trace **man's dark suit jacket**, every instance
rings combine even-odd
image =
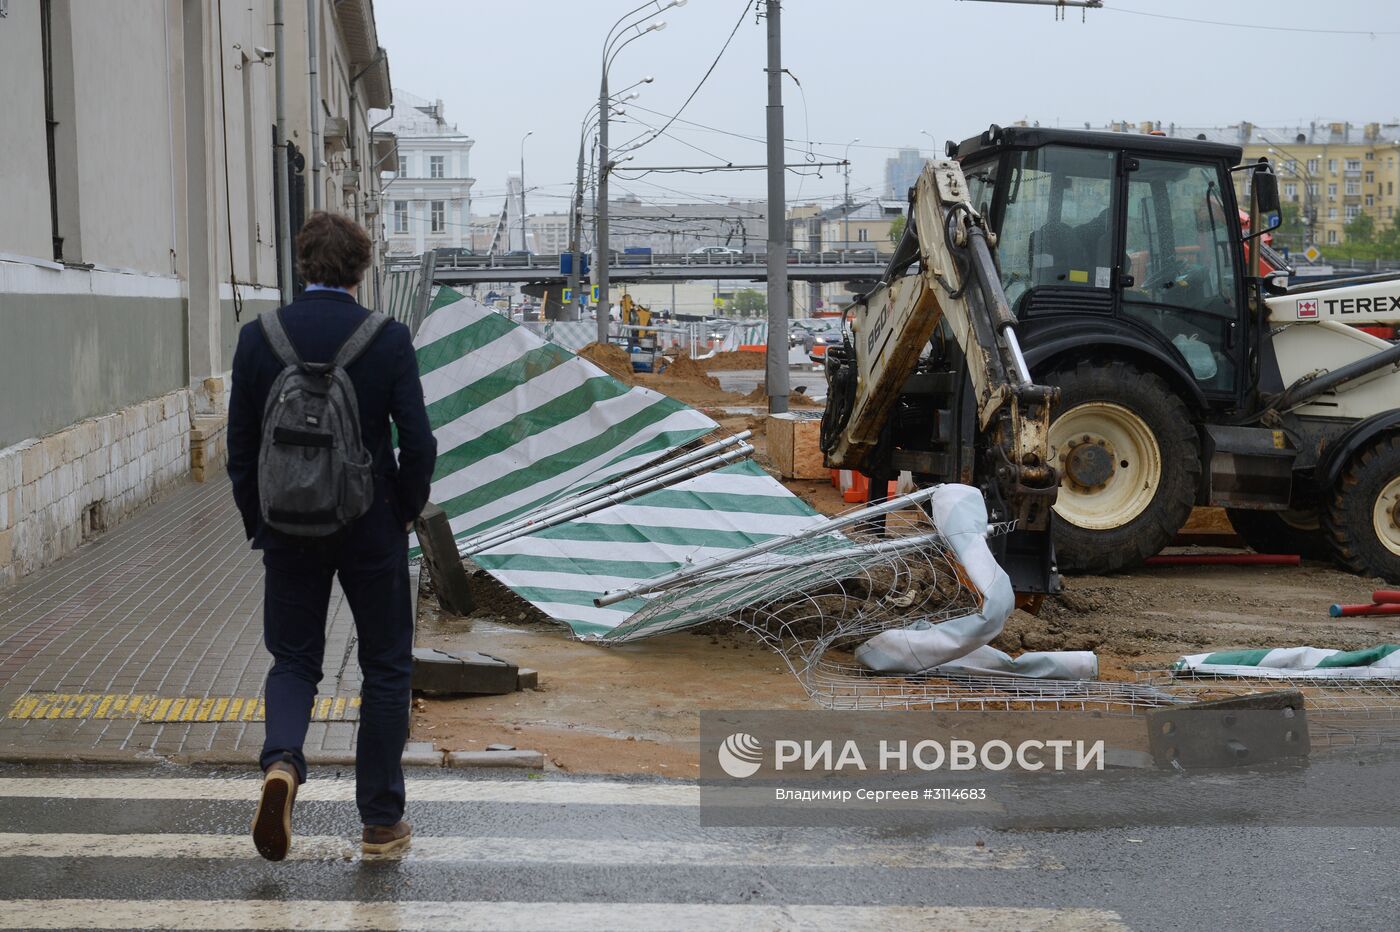
[[[402,323],[390,320],[359,359],[346,368],[356,391],[363,443],[374,459],[376,502],[387,504],[400,530],[417,516],[427,501],[436,455],[436,442],[430,429],[410,333]],[[242,327],[233,363],[228,428],[228,471],[247,535],[256,549],[294,545],[298,542],[261,525],[257,470],[265,405],[272,383],[283,367],[264,337],[260,324],[255,319]],[[304,362],[329,362],[344,340],[368,314],[350,295],[336,291],[309,291],[281,310],[285,328]],[[399,455],[396,463],[391,443],[390,417],[398,431]]]

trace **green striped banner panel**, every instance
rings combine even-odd
[[[582,358],[536,336],[518,324],[449,288],[441,288],[414,340],[431,424],[438,442],[439,457],[431,497],[447,514],[458,539],[473,536],[564,496],[596,486],[650,463],[676,447],[708,434],[717,426],[711,419],[659,393],[625,385]]]
[[[592,601],[601,592],[636,586],[640,582],[780,536],[804,530],[826,520],[750,461],[743,461],[475,555],[472,560],[551,617],[568,624],[578,636],[616,639],[649,636],[712,620],[717,604],[687,604],[660,615],[648,611],[650,598],[632,599],[600,609]]]
[[[1174,669],[1179,672],[1203,675],[1275,678],[1345,679],[1400,679],[1400,645],[1381,644],[1370,648],[1352,651],[1306,647],[1237,650],[1185,656],[1176,661]]]

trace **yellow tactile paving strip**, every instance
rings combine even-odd
[[[254,722],[265,720],[264,700],[257,697],[174,697],[140,694],[107,694],[29,693],[16,700],[5,715],[12,720],[69,719],[130,719],[148,722]],[[311,720],[321,722],[357,720],[360,703],[359,697],[320,697],[313,706]]]

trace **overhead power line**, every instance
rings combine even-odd
[[[1201,25],[1283,32],[1296,32],[1318,34],[1347,35],[1376,37],[1400,35],[1400,31],[1386,31],[1355,29],[1336,29],[1332,28],[1273,25],[1262,23],[1243,23],[1211,20],[1137,10],[1119,6],[1107,7],[1100,8],[1105,11]]]

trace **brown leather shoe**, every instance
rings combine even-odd
[[[362,837],[362,846],[364,854],[384,854],[407,847],[411,841],[412,829],[410,824],[402,820],[392,826],[364,825]]]
[[[298,785],[298,773],[292,764],[280,761],[272,764],[266,771],[261,798],[252,826],[252,834],[255,845],[260,855],[269,861],[280,861],[286,857],[292,839],[291,816]]]

